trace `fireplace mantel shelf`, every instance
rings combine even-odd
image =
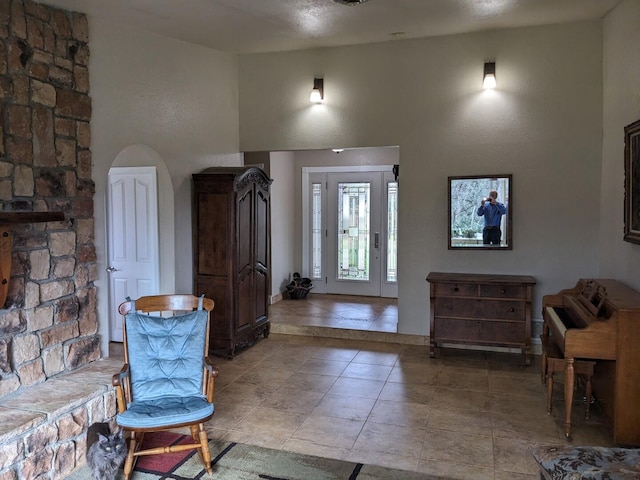
[[[28,223],[35,223],[55,221],[60,221],[64,220],[64,212],[0,212],[0,225]]]
[[[11,272],[11,250],[12,246],[11,225],[31,223],[36,223],[58,221],[64,220],[64,212],[0,212],[0,310],[4,305],[8,293],[9,285],[9,280]]]

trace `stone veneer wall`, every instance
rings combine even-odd
[[[0,211],[63,211],[66,219],[60,222],[13,225],[12,266],[8,298],[0,313],[0,399],[100,358],[99,338],[97,328],[95,281],[97,277],[94,237],[93,199],[95,187],[91,179],[89,70],[88,23],[84,15],[56,9],[28,0],[0,0],[0,132]]]

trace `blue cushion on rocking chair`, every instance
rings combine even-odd
[[[124,412],[117,415],[117,422],[120,426],[132,428],[151,428],[169,425],[202,421],[214,413],[214,405],[208,402],[204,396],[194,396],[190,397],[163,397],[155,399],[132,402]]]
[[[117,423],[123,427],[136,428],[149,428],[201,421],[213,414],[214,407],[202,392],[206,332],[208,313],[202,309],[168,318],[132,312],[125,316],[125,325],[129,348],[128,355],[131,382],[132,400],[125,411],[117,415]]]

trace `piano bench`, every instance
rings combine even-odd
[[[640,449],[613,448],[589,446],[578,447],[564,446],[541,446],[534,449],[532,453],[535,461],[538,465],[541,480],[587,479],[592,480],[614,479],[619,480],[637,480],[640,476]]]
[[[547,341],[542,341],[542,375],[547,387],[547,409],[548,413],[552,413],[552,403],[554,374],[558,372],[564,372],[567,363],[560,350],[554,343]],[[576,359],[573,364],[574,370],[576,376],[582,376],[585,380],[585,392],[586,396],[585,413],[585,419],[590,419],[590,408],[592,392],[592,386],[591,381],[594,371],[595,361],[583,360]]]

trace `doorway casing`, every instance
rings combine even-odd
[[[393,177],[393,165],[361,165],[359,166],[333,166],[311,167],[302,167],[302,193],[301,197],[302,211],[302,253],[303,275],[311,277],[311,217],[310,213],[311,203],[311,178],[317,174],[337,174],[366,173],[380,173],[383,178],[381,185],[382,205],[387,203],[387,180]],[[389,282],[382,272],[380,278],[380,296],[397,298],[398,294],[397,276],[395,281]],[[381,236],[384,240],[388,228],[386,215],[381,214]],[[324,281],[314,283],[314,293],[327,293],[326,285]],[[381,264],[384,273],[386,263],[383,257]],[[325,259],[323,263],[325,264],[330,260]],[[327,269],[323,268],[323,275]],[[386,208],[381,209],[386,213]],[[331,242],[334,239],[326,239]],[[382,244],[386,245],[386,239]]]

